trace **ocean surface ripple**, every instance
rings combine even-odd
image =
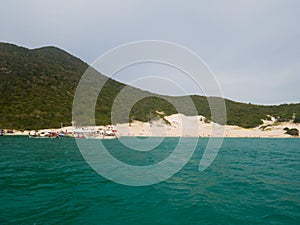
[[[211,166],[203,172],[199,172],[198,165],[208,140],[204,138],[200,139],[193,157],[182,170],[166,181],[151,186],[139,187],[124,186],[107,180],[98,174],[86,163],[76,145],[75,141],[71,139],[32,139],[25,137],[9,137],[5,136],[0,138],[0,224],[143,224],[300,224],[300,139],[260,139],[226,138],[217,157]],[[169,155],[178,142],[178,138],[167,138],[157,148],[149,152],[137,153],[123,146],[116,140],[108,140],[105,144],[113,156],[125,162],[135,165],[147,165],[161,161]]]

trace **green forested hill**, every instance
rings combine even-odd
[[[73,99],[76,87],[81,77],[88,67],[88,64],[60,49],[55,47],[45,47],[32,50],[5,43],[0,43],[0,128],[33,129],[52,127],[59,127],[61,122],[65,125],[70,125],[72,118],[72,107]],[[290,120],[294,112],[298,117],[300,114],[300,104],[286,104],[278,106],[261,106],[234,102],[229,100],[225,100],[227,109],[228,120],[228,124],[237,125],[244,127],[255,127],[261,123],[261,119],[265,119],[267,115],[280,116],[281,120]],[[157,96],[149,97],[138,102],[131,110],[130,119],[134,119],[142,121],[148,121],[154,117],[158,116],[156,111],[163,111],[167,116],[177,112],[171,104]],[[125,85],[113,80],[109,80],[106,85],[101,91],[96,108],[96,120],[97,124],[109,124],[111,107],[115,97]],[[194,102],[199,113],[210,119],[210,112],[206,98],[202,96],[190,96]],[[168,100],[183,102],[185,97],[167,97]],[[144,91],[138,89],[132,88],[133,92],[137,95],[141,95]],[[120,118],[120,122],[125,122],[129,118]],[[126,107],[126,101],[123,106]]]
[[[7,128],[24,128],[59,127],[59,121],[69,124],[71,120],[71,111],[73,94],[81,75],[88,65],[76,58],[57,48],[49,47],[33,50],[23,48],[8,44],[0,43],[0,104],[1,108],[0,115],[0,127]]]

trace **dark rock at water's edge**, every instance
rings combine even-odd
[[[286,128],[283,129],[286,131],[285,134],[288,134],[292,136],[299,136],[299,130],[295,128],[291,128],[291,129],[286,127]]]

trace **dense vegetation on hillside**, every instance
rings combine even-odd
[[[75,90],[80,79],[88,67],[88,64],[60,49],[55,47],[45,47],[32,50],[10,44],[0,43],[0,128],[33,129],[37,129],[51,127],[59,127],[62,121],[64,125],[70,125],[72,118],[72,107]],[[227,109],[227,124],[236,125],[249,128],[261,124],[261,119],[265,119],[269,115],[280,117],[280,120],[290,120],[294,112],[298,117],[294,120],[299,122],[300,108],[300,104],[286,104],[278,106],[263,106],[233,102],[229,100],[225,100]],[[212,121],[209,105],[207,99],[202,96],[194,96],[172,97],[156,95],[144,98],[132,107],[129,118],[120,117],[115,120],[117,122],[127,122],[131,120],[147,121],[160,116],[157,111],[170,115],[177,112],[170,102],[177,102],[184,105],[187,99],[192,99],[195,104],[198,114],[203,115]],[[125,85],[116,81],[109,79],[99,96],[96,107],[96,124],[111,124],[111,109],[115,98]],[[142,96],[148,93],[139,89],[131,88],[132,99],[136,96]],[[119,111],[125,111],[128,103],[124,99],[117,107]],[[181,112],[188,115],[195,114],[192,110],[187,107]],[[101,77],[105,78],[104,76],[95,71]]]

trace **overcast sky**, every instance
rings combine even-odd
[[[0,41],[12,43],[30,48],[53,45],[61,48],[91,64],[100,56],[111,49],[125,43],[143,40],[160,40],[173,42],[183,46],[195,52],[209,65],[221,87],[225,97],[234,100],[262,104],[274,104],[300,102],[300,24],[300,1],[286,0],[279,1],[275,0],[226,0],[222,1],[206,0],[185,1],[159,0],[144,1],[140,0],[107,1],[97,0],[28,0],[24,1],[14,0],[1,1],[0,14]],[[143,67],[135,67],[119,73],[116,79],[126,83],[139,84],[133,81],[138,78],[143,71]],[[167,85],[154,85],[150,82],[146,89],[165,94],[179,94]],[[144,68],[145,72],[152,71],[148,75],[159,76],[160,71],[156,66],[153,70]],[[176,81],[176,71],[169,70],[167,78]],[[184,88],[193,94],[198,92],[193,86]],[[168,70],[162,69],[162,73],[167,74]]]

